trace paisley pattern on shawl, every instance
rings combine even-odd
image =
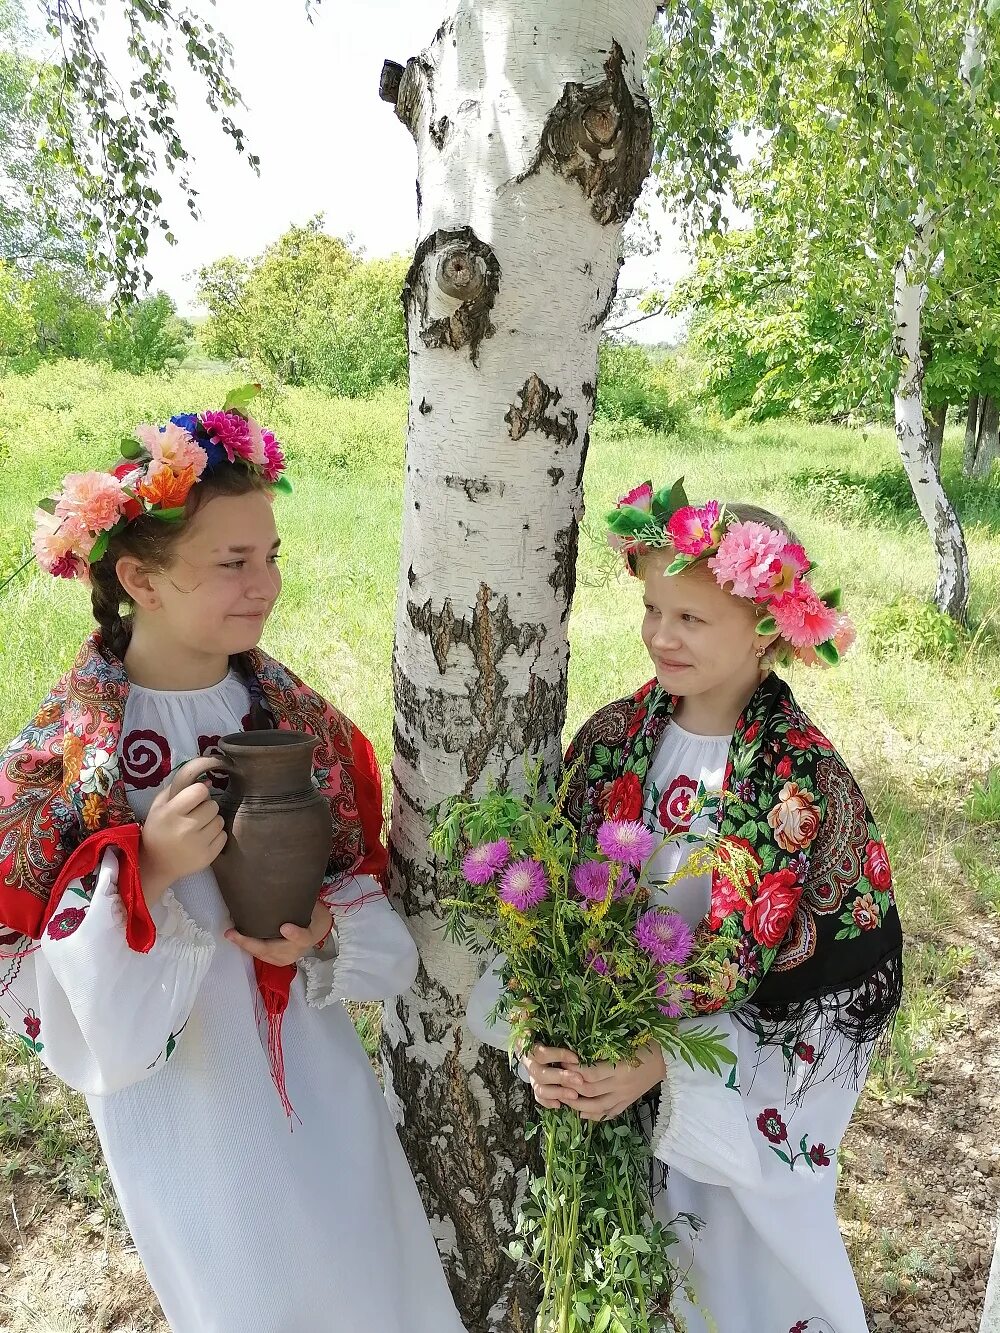
[[[129,684],[122,664],[105,649],[97,632],[83,644],[75,663],[47,697],[34,718],[0,755],[0,924],[36,940],[45,926],[53,893],[69,855],[95,834],[134,824],[117,755]],[[291,672],[266,654],[256,651],[237,660],[252,696],[262,705],[264,724],[318,735],[313,778],[331,805],[335,828],[326,884],[338,884],[349,872],[384,877],[387,857],[382,842],[381,779],[371,744],[352,724]]]

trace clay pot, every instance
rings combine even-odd
[[[331,849],[332,823],[328,801],[311,785],[312,759],[318,739],[305,733],[271,730],[228,734],[218,741],[230,779],[226,789],[214,795],[225,823],[227,842],[212,866],[224,899],[239,933],[258,939],[280,938],[280,926],[288,922],[307,927],[325,875]]]

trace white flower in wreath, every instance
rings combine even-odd
[[[81,791],[86,794],[95,793],[103,797],[108,796],[119,775],[118,756],[99,747],[94,747],[86,753],[80,776]]]

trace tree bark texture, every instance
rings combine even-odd
[[[474,1331],[531,1329],[533,1301],[500,1249],[509,1240],[526,1176],[528,1092],[497,1053],[480,1048],[464,1028],[464,1003],[482,962],[442,936],[438,873],[427,848],[428,813],[445,795],[481,792],[491,774],[522,786],[524,755],[541,757],[548,773],[559,766],[568,668],[567,625],[574,589],[583,474],[595,393],[599,334],[616,290],[622,233],[652,162],[652,118],[641,80],[655,6],[652,0],[460,0],[427,49],[402,67],[387,62],[380,89],[417,142],[419,239],[404,290],[410,357],[410,394],[401,568],[393,665],[395,706],[391,856],[392,890],[404,908],[423,960],[415,989],[386,1012],[384,1034],[387,1091],[465,1322]]]
[[[982,401],[981,396],[973,392],[968,399],[964,446],[963,451],[963,474],[967,477],[971,476],[978,446],[979,419]]]
[[[977,435],[976,450],[970,474],[974,478],[987,478],[990,474],[993,462],[1000,452],[1000,400],[991,396],[983,398]]]
[[[966,619],[969,589],[969,571],[966,544],[960,521],[943,487],[929,434],[923,404],[924,363],[921,344],[921,319],[927,295],[926,279],[934,233],[934,220],[922,207],[914,219],[914,236],[894,268],[894,351],[901,365],[894,397],[896,435],[901,457],[920,512],[930,532],[937,553],[938,571],[934,599],[939,609],[962,623]]]

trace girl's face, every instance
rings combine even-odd
[[[277,561],[279,543],[270,497],[258,490],[239,496],[217,495],[206,500],[198,509],[173,549],[167,569],[145,573],[143,596],[137,599],[136,616],[155,617],[155,630],[177,645],[201,656],[230,656],[256,647],[282,587]]]
[[[761,672],[758,653],[769,641],[756,634],[756,617],[752,604],[723,590],[702,563],[680,574],[668,577],[664,572],[673,554],[650,555],[644,569],[645,611],[642,627],[643,640],[655,667],[658,682],[672,694],[687,697],[748,685],[752,689]]]

